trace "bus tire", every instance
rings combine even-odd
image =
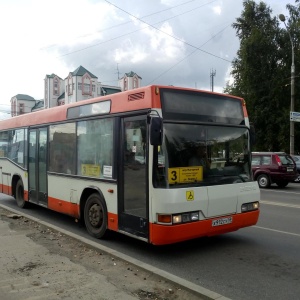
[[[19,179],[16,186],[16,194],[15,196],[18,207],[22,208],[26,208],[28,203],[24,199],[24,188],[23,183],[21,179]]]
[[[107,233],[107,218],[108,220],[106,205],[104,199],[97,193],[92,193],[88,198],[85,204],[84,211],[84,220],[86,228],[89,234],[94,237],[100,239],[100,238],[104,238]]]

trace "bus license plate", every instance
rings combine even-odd
[[[212,226],[219,226],[228,224],[232,223],[232,217],[225,217],[227,218],[222,218],[213,220],[212,222]]]

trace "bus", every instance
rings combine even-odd
[[[0,122],[0,192],[13,196],[18,206],[24,208],[30,205],[38,205],[73,217],[77,221],[82,221],[90,235],[96,238],[103,238],[113,231],[118,232],[155,245],[166,245],[206,236],[212,236],[231,232],[258,223],[260,192],[257,182],[253,180],[251,169],[251,146],[253,136],[244,100],[230,95],[180,87],[151,85],[149,86],[77,102],[17,116]],[[188,163],[198,146],[204,148],[210,168],[205,168],[198,163]]]

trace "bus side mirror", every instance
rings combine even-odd
[[[162,144],[163,132],[163,128],[162,119],[159,117],[152,117],[150,121],[150,143],[151,145],[158,146]]]

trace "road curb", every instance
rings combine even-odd
[[[118,251],[112,249],[103,245],[99,244],[88,239],[77,235],[73,233],[44,221],[13,209],[1,204],[0,203],[0,207],[6,210],[14,213],[36,222],[59,232],[65,235],[73,238],[96,249],[101,251],[134,265],[139,268],[156,275],[167,281],[171,282],[197,295],[203,299],[212,300],[230,300],[230,298],[225,297],[221,295],[198,285],[192,283],[186,280],[167,272],[150,265],[142,262]]]

